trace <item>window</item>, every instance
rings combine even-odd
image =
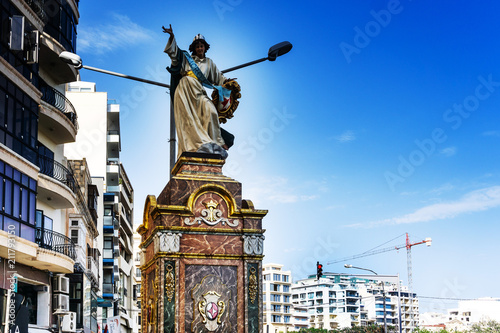
[[[78,232],[80,231],[72,229],[74,230],[71,230],[71,239],[75,245],[79,245],[78,240]]]
[[[270,279],[270,274],[267,274],[263,276],[264,281],[269,281]]]
[[[290,306],[284,306],[284,313],[290,313]]]
[[[285,282],[289,282],[289,276],[287,275],[282,275],[282,281]]]
[[[273,315],[271,316],[272,322],[276,323],[280,323],[281,321],[281,315]]]
[[[5,76],[0,73],[0,142],[34,164],[37,164],[37,154],[36,150],[38,129],[38,104],[11,82],[7,80]]]
[[[289,292],[290,290],[290,286],[288,285],[283,285],[283,292]]]
[[[283,296],[284,297],[284,301],[285,303],[289,303],[290,301],[290,296],[285,296],[287,295]]]
[[[36,189],[37,185],[36,181],[18,170],[0,160],[0,226],[2,230],[7,231],[35,243],[36,198]]]
[[[280,289],[280,285],[278,284],[270,284],[270,291],[278,291],[279,293]]]
[[[142,275],[141,269],[140,268],[136,268],[136,277],[140,278]]]
[[[281,302],[281,295],[273,294],[271,294],[271,302]]]
[[[290,321],[290,316],[284,316],[284,323],[289,323]]]
[[[104,237],[103,255],[103,259],[113,259],[113,238],[111,237]]]
[[[271,311],[274,312],[281,312],[281,305],[273,305],[275,304],[271,305]]]
[[[273,280],[276,281],[280,281],[281,279],[280,280],[281,275],[279,274],[273,274]]]

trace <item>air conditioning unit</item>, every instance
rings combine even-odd
[[[68,294],[69,292],[69,278],[68,278],[63,275],[58,275],[53,278],[53,292],[58,293],[63,293]]]
[[[55,310],[59,309],[63,311],[69,311],[69,295],[59,294],[54,294],[53,297],[53,309]]]
[[[69,313],[63,316],[62,318],[61,329],[62,327],[62,332],[76,332],[76,313],[74,312],[69,312]]]

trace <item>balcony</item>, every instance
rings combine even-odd
[[[72,240],[66,236],[62,234],[49,230],[40,228],[36,228],[35,237],[35,241],[39,246],[41,248],[47,249],[56,252],[60,253],[69,257],[73,260],[77,259],[76,258],[76,253],[75,246]]]
[[[94,282],[98,283],[99,279],[99,266],[95,259],[93,257],[89,256],[87,258],[87,271],[86,269],[87,274],[91,276],[92,279],[94,279]]]
[[[77,187],[76,182],[71,171],[59,162],[47,157],[39,155],[38,160],[38,165],[40,169],[38,183],[38,193],[37,197],[56,209],[72,208],[76,207],[75,192]]]
[[[42,105],[39,117],[39,131],[46,133],[50,133],[51,138],[55,143],[60,144],[72,142],[75,142],[78,128],[77,115],[74,107],[70,101],[63,94],[40,79],[40,86],[39,88],[42,93]]]
[[[41,270],[50,271],[56,273],[73,273],[74,265],[75,261],[70,257],[57,251],[40,247],[37,243],[16,236],[16,263],[23,264]],[[0,230],[0,256],[7,258],[9,249],[8,245],[11,241],[12,235],[9,235],[6,231]],[[59,250],[63,249],[60,247],[55,247]]]
[[[120,142],[120,138],[119,131],[117,130],[109,130],[107,133],[107,146],[108,158],[118,158],[119,156],[119,152],[121,149]]]

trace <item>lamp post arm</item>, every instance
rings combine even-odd
[[[222,74],[226,73],[239,69],[249,66],[265,61],[269,59],[270,58],[266,57],[254,61],[243,64],[227,69],[221,71]]]
[[[168,88],[170,89],[170,85],[158,82],[145,79],[128,75],[114,72],[97,68],[89,66],[83,65],[82,68],[110,75],[112,75],[132,80],[138,81],[149,84],[163,87]]]

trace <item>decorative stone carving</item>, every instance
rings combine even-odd
[[[242,237],[244,241],[243,247],[244,249],[244,253],[248,255],[262,255],[263,253],[263,243],[265,238],[264,235],[253,235],[249,236],[247,235],[243,235]]]
[[[182,237],[181,233],[166,232],[168,233],[163,232],[158,234],[154,239],[154,244],[155,252],[165,252],[170,253],[175,252],[179,252],[180,248],[180,237]]]
[[[175,284],[174,271],[173,273],[174,268],[172,265],[168,264],[166,267],[165,282],[165,291],[167,298],[168,302],[171,302],[173,298],[175,290]]]
[[[231,297],[231,292],[229,288],[221,282],[220,277],[213,275],[208,275],[203,278],[200,283],[195,286],[190,292],[193,303],[193,320],[191,323],[191,332],[211,332],[215,331],[222,332],[231,332],[231,323],[228,318],[229,304]]]
[[[212,199],[207,202],[203,202],[206,208],[201,211],[201,217],[197,217],[192,222],[190,218],[184,218],[184,224],[189,226],[193,225],[197,223],[200,224],[203,222],[210,226],[214,226],[221,222],[222,226],[226,224],[232,227],[238,226],[239,222],[238,220],[231,221],[226,218],[222,217],[223,214],[221,210],[217,209],[219,204]]]
[[[249,292],[249,298],[252,304],[254,304],[257,296],[258,294],[258,285],[256,273],[256,269],[252,266],[250,269],[249,284],[249,288],[248,286]]]

